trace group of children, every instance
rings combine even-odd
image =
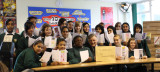
[[[19,72],[28,69],[36,67],[41,67],[49,65],[58,65],[75,64],[83,62],[93,62],[97,59],[95,59],[95,52],[92,48],[88,48],[94,44],[95,43],[89,43],[90,35],[92,36],[94,35],[98,40],[96,44],[96,46],[114,46],[118,48],[123,48],[125,45],[125,54],[124,54],[126,58],[135,59],[134,54],[134,49],[143,49],[145,57],[144,55],[142,58],[146,59],[147,57],[151,57],[151,55],[145,39],[141,40],[137,40],[135,39],[136,33],[142,33],[142,26],[139,24],[135,24],[134,29],[134,33],[131,38],[127,41],[122,41],[122,36],[117,33],[118,30],[121,30],[123,34],[124,33],[130,33],[130,28],[129,24],[125,22],[121,26],[121,22],[117,22],[114,27],[109,25],[107,29],[104,28],[104,23],[101,23],[96,26],[95,29],[96,32],[90,32],[90,28],[89,26],[90,24],[85,22],[83,23],[79,21],[74,22],[72,21],[68,21],[64,18],[59,19],[58,25],[57,28],[58,31],[47,23],[43,24],[37,34],[36,23],[36,17],[29,17],[27,21],[24,25],[24,30],[20,35],[14,32],[14,24],[12,20],[8,19],[6,22],[6,33],[4,33],[0,35],[0,50],[4,50],[5,47],[2,46],[5,45],[5,44],[4,40],[5,36],[11,35],[13,36],[12,41],[13,42],[15,46],[14,47],[13,56],[7,58],[13,58],[12,62],[13,60],[12,66],[5,61],[11,61],[6,59],[5,54],[1,53],[0,54],[0,60],[8,67],[9,71]],[[52,50],[67,50],[67,61],[63,62],[53,61],[50,55],[50,59],[46,62],[44,62],[40,60],[43,55],[47,52],[52,52]],[[89,56],[85,61],[81,61],[81,51],[86,51],[90,55]],[[117,54],[116,55],[116,59],[119,60],[124,59],[123,57]],[[109,33],[113,35],[112,39],[114,40],[112,41],[110,40],[109,35]],[[135,69],[131,66],[128,66],[128,70]],[[51,37],[52,40],[47,40],[48,37]],[[36,41],[31,42],[31,39],[33,39]],[[55,45],[56,46],[51,46],[51,45]]]

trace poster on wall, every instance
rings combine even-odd
[[[76,22],[74,21],[88,22],[90,25],[90,31],[91,29],[91,21],[90,10],[88,9],[78,9],[62,8],[56,8],[40,7],[28,7],[28,16],[36,16],[37,18],[37,23],[36,27],[39,28],[45,23],[47,23],[51,25],[53,27],[57,26],[58,22],[60,18],[64,18],[68,21],[71,21]]]
[[[16,15],[16,0],[3,0],[3,12],[4,16],[10,16],[15,17]]]
[[[105,29],[106,28],[111,25],[113,25],[113,8],[111,7],[101,7],[101,23],[102,21],[105,25]]]

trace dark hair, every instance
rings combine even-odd
[[[103,24],[104,26],[104,23],[102,22],[100,22],[99,25]]]
[[[42,43],[44,45],[43,41],[39,40],[35,41],[32,45],[32,47],[40,43]]]
[[[26,22],[25,24],[25,28],[26,34],[28,30],[33,26],[34,28],[34,24],[31,22]]]
[[[89,26],[89,23],[85,22],[83,24],[83,29],[84,27],[84,26],[88,24]],[[85,34],[87,33],[83,30],[83,31]]]
[[[57,40],[56,44],[57,46],[60,42],[64,41],[65,42],[67,41],[63,38],[57,38]]]
[[[121,22],[117,22],[115,25],[115,28],[116,26],[117,28],[119,23],[121,26]]]
[[[99,28],[103,31],[99,34],[103,34],[104,32],[104,27],[100,25],[96,25],[95,29],[96,31],[98,27]]]
[[[139,27],[141,29],[140,33],[142,33],[142,28],[141,24],[138,23],[134,25],[134,35],[133,33],[134,37],[136,33],[136,27]]]
[[[11,19],[7,19],[5,23],[6,25],[7,26],[10,21],[14,21]]]
[[[108,26],[107,28],[107,32],[110,27],[113,31],[114,35],[116,34],[116,31],[114,27],[112,26]]]
[[[66,22],[66,19],[64,18],[60,18],[58,22],[58,26],[61,26],[62,25],[65,20]]]
[[[62,26],[61,32],[62,34],[62,32],[65,28],[69,29],[67,28],[69,27],[65,26],[63,28]]]
[[[130,46],[130,42],[133,40],[135,40],[135,38],[130,38],[127,44],[127,46],[129,50],[130,51],[131,51]],[[137,46],[136,44],[135,49]]]
[[[45,28],[50,27],[51,27],[52,32],[51,36],[55,35],[53,34],[53,30],[52,26],[48,25],[50,24],[44,23],[41,30],[41,36],[44,37],[45,37]]]
[[[38,18],[34,16],[30,16],[30,18],[29,16],[27,21],[30,21],[32,19],[36,19]]]
[[[124,22],[121,26],[122,31],[124,34],[123,25],[127,24],[125,25],[128,25],[129,29],[128,32],[130,32],[130,27],[128,23],[126,22]]]
[[[74,22],[72,21],[68,21],[67,23]]]
[[[80,37],[82,40],[83,42],[83,38],[79,35],[78,35],[74,37],[72,43],[73,46],[75,43],[76,39]]]

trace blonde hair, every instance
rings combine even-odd
[[[80,21],[76,21],[75,23],[74,30],[75,28],[75,33],[76,31],[75,27],[80,26],[81,28],[80,33],[83,34],[83,32],[82,23]]]

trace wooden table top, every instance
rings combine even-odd
[[[97,62],[83,63],[76,64],[66,65],[51,66],[42,67],[32,68],[32,70],[37,71],[51,70],[58,69],[74,68],[86,67],[97,66],[110,65],[125,64],[130,64],[145,63],[160,63],[160,58],[149,58],[147,59],[140,59],[130,60],[132,59],[120,60],[111,61],[101,62]]]

